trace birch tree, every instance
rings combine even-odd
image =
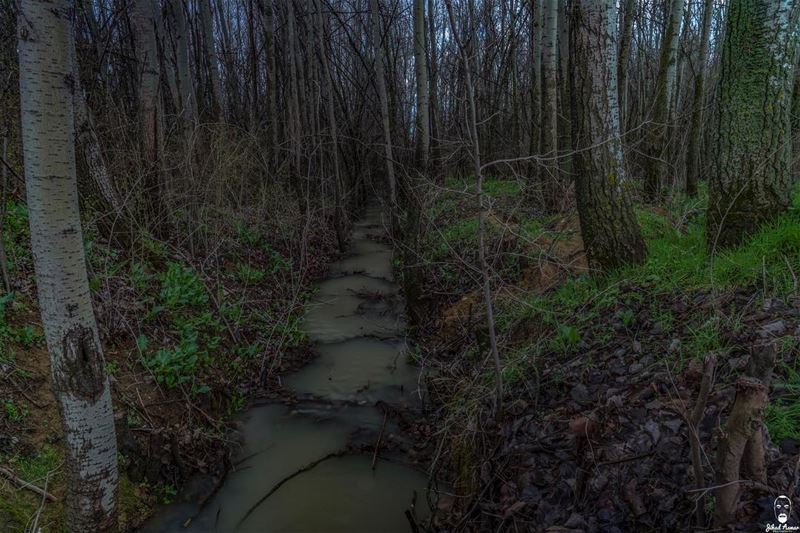
[[[645,258],[646,250],[632,207],[623,159],[618,99],[615,0],[574,0],[571,14],[572,88],[573,137],[576,184],[576,197],[582,235],[589,264],[593,269],[608,270],[630,263],[639,263]]]
[[[72,5],[66,0],[21,0],[18,21],[21,123],[28,209],[39,302],[48,350],[50,354],[54,393],[59,405],[65,437],[68,479],[67,526],[71,532],[106,531],[116,528],[117,451],[109,382],[105,374],[104,360],[90,295],[79,214],[75,163],[72,66],[70,59]]]
[[[544,164],[540,165],[540,183],[544,198],[544,206],[546,211],[551,212],[555,209],[559,186],[558,148],[557,85],[558,51],[557,43],[558,29],[558,0],[546,0],[544,7],[544,28],[542,41],[541,84],[542,105],[541,110],[541,120],[540,153],[544,158]]]
[[[709,180],[708,243],[711,249],[735,245],[765,222],[786,210],[790,204],[791,178],[791,134],[790,111],[795,69],[795,52],[797,44],[797,4],[795,0],[732,0],[728,6],[727,24],[722,51],[722,69],[719,87],[719,121],[714,144],[714,167]]]

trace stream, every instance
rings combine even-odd
[[[196,532],[406,532],[411,530],[405,514],[416,494],[416,516],[423,519],[429,512],[427,505],[427,475],[402,463],[402,457],[383,452],[372,468],[373,455],[357,454],[335,455],[351,443],[374,447],[379,435],[398,441],[396,425],[375,404],[379,401],[398,408],[419,407],[421,400],[421,380],[417,368],[407,363],[408,346],[404,337],[403,301],[392,275],[393,248],[378,239],[384,234],[385,218],[379,206],[373,206],[354,224],[349,253],[331,266],[329,277],[318,284],[303,326],[319,357],[284,380],[284,385],[296,393],[299,404],[268,403],[250,408],[241,416],[243,445],[233,462],[234,466],[215,495],[202,506],[191,495],[160,509],[141,531],[152,533],[177,531]],[[199,494],[208,480],[194,480],[187,489],[187,494]],[[276,484],[295,474],[274,490]]]

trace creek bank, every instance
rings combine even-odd
[[[705,487],[713,487],[719,434],[731,411],[737,378],[746,374],[751,355],[772,349],[777,360],[765,422],[771,436],[765,459],[770,491],[744,486],[735,527],[752,530],[774,520],[771,503],[778,494],[796,494],[799,416],[797,410],[800,299],[796,297],[797,236],[779,225],[753,237],[753,241],[710,262],[705,255],[704,223],[695,204],[637,212],[652,251],[646,264],[604,277],[587,275],[577,220],[572,216],[528,220],[518,211],[519,197],[513,182],[488,183],[492,213],[487,231],[487,248],[492,251],[496,313],[506,391],[501,414],[492,415],[493,369],[487,358],[487,334],[479,280],[472,274],[477,244],[474,203],[467,184],[458,182],[429,197],[422,250],[429,320],[419,328],[422,364],[431,369],[428,387],[441,452],[431,469],[454,488],[455,496],[440,498],[438,520],[441,531],[574,531],[689,530],[696,521],[696,504],[713,516],[713,498],[697,488],[692,467],[687,419],[697,400],[706,356],[717,357],[716,378],[699,425]]]
[[[204,478],[209,483],[226,472],[234,444],[229,438],[234,415],[267,386],[276,391],[282,375],[302,366],[315,356],[298,326],[313,282],[322,277],[336,254],[333,232],[322,223],[309,229],[300,247],[294,233],[277,224],[294,224],[288,209],[275,221],[247,211],[235,212],[220,225],[213,248],[140,236],[131,250],[117,250],[86,226],[87,251],[93,300],[112,388],[120,461],[120,529],[133,530],[142,524],[156,505],[172,500],[191,478]],[[4,237],[10,256],[14,294],[0,303],[0,465],[26,481],[48,489],[57,499],[45,505],[39,522],[54,530],[63,529],[65,482],[62,465],[64,454],[60,420],[51,389],[49,356],[43,342],[27,228],[27,213],[23,204],[14,204],[7,211]],[[0,531],[22,531],[41,503],[39,495],[6,482],[0,485]]]
[[[247,531],[408,531],[409,520],[423,522],[429,513],[428,477],[422,466],[412,464],[410,450],[416,449],[414,422],[424,396],[418,370],[409,365],[402,297],[393,280],[391,247],[380,241],[385,230],[381,209],[372,206],[353,226],[350,252],[331,265],[328,278],[318,283],[302,325],[317,357],[296,372],[282,377],[278,398],[252,405],[239,417],[241,449],[233,457],[232,467],[221,484],[201,486],[201,491],[182,495],[179,502],[161,509],[142,531],[204,531],[215,529]]]

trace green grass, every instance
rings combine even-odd
[[[765,413],[765,422],[770,434],[772,441],[777,443],[786,438],[800,440],[800,375],[797,368],[786,366],[784,370],[787,376],[783,384],[787,392],[784,397],[769,404]]]

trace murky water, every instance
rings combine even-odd
[[[427,475],[396,462],[378,459],[373,470],[371,455],[335,455],[349,443],[374,444],[382,428],[386,437],[397,430],[391,421],[384,427],[384,414],[373,405],[379,400],[397,406],[414,406],[420,403],[418,371],[407,363],[408,346],[403,336],[402,300],[392,278],[392,248],[377,239],[384,233],[384,221],[380,209],[371,207],[354,227],[349,255],[331,266],[331,278],[320,283],[304,323],[306,332],[315,345],[320,357],[284,381],[304,401],[296,407],[274,404],[251,408],[242,416],[244,444],[235,467],[215,496],[201,510],[196,502],[168,505],[142,530],[149,532],[183,531],[200,532],[379,532],[410,531],[404,513],[416,495],[416,516],[423,517],[428,513],[426,492]],[[278,483],[301,470],[298,474],[275,489]]]

